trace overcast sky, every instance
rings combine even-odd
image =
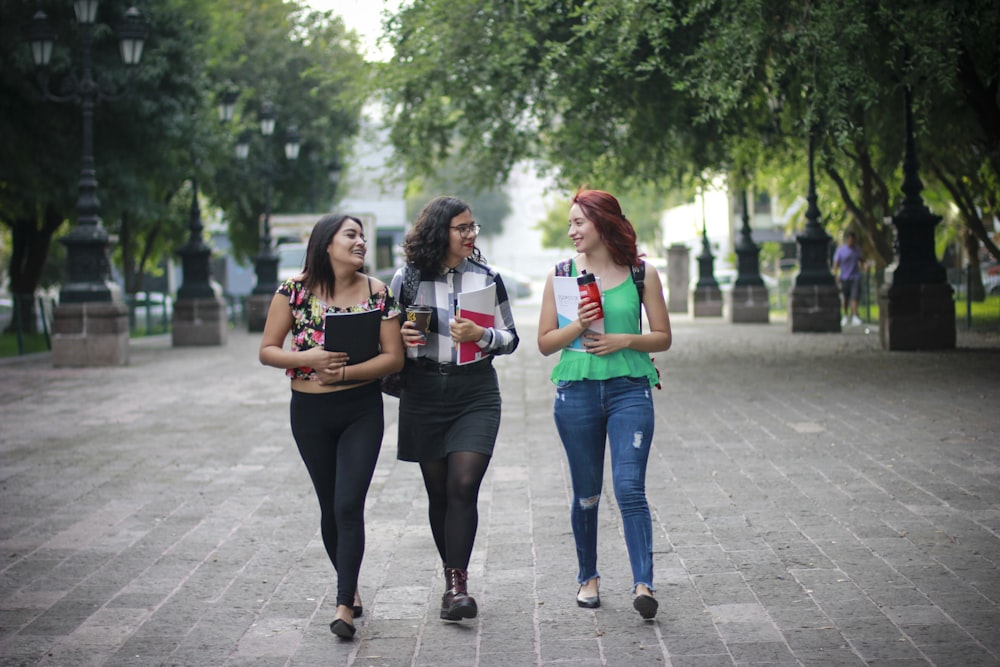
[[[379,60],[387,60],[389,56],[388,52],[380,53],[376,47],[376,41],[381,32],[381,15],[384,8],[394,12],[399,6],[401,0],[307,0],[306,4],[318,10],[332,10],[343,18],[347,27],[356,31],[361,38],[366,54],[370,59]]]

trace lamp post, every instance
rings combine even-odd
[[[698,278],[693,293],[693,317],[721,317],[723,313],[723,303],[722,294],[717,280],[714,275],[714,256],[711,250],[711,244],[707,235],[707,219],[705,213],[705,192],[703,188],[701,194],[702,216],[702,253],[697,257],[698,265]]]
[[[800,271],[796,276],[789,300],[789,327],[792,332],[840,332],[840,300],[835,280],[829,266],[829,251],[831,239],[820,222],[820,213],[817,202],[814,167],[815,145],[815,129],[810,129],[808,137],[808,182],[806,224],[803,233],[796,237],[799,248]]]
[[[59,103],[72,102],[79,104],[82,111],[82,158],[76,205],[77,224],[62,241],[67,249],[68,280],[60,290],[60,307],[54,313],[53,361],[55,365],[121,365],[127,361],[128,327],[119,287],[112,281],[108,249],[108,235],[101,222],[94,153],[93,126],[95,108],[99,102],[113,100],[122,93],[104,90],[94,71],[91,55],[99,0],[76,0],[73,4],[80,31],[79,68],[69,74],[63,86],[64,96],[50,91],[48,68],[56,35],[44,11],[36,12],[28,29],[28,38],[34,63],[38,67],[41,90],[47,100]],[[149,28],[134,6],[127,10],[124,21],[117,26],[121,58],[128,69],[129,81],[141,59]]]
[[[261,168],[265,179],[265,204],[262,222],[259,254],[255,259],[256,284],[252,291],[248,305],[248,329],[252,332],[262,332],[270,301],[278,285],[278,264],[279,258],[273,246],[270,221],[272,188],[275,170],[270,151],[265,150],[265,159]],[[273,104],[269,101],[264,101],[259,115],[261,135],[268,139],[274,135],[276,118]],[[300,147],[300,140],[296,125],[290,124],[286,131],[284,150],[286,159],[291,162],[297,159]],[[245,160],[249,159],[250,133],[245,132],[240,135],[236,150],[237,159]]]
[[[759,248],[752,239],[748,202],[746,189],[741,190],[742,218],[741,238],[735,249],[737,257],[737,274],[731,295],[730,312],[730,320],[735,323],[767,323],[769,319],[769,300],[768,291],[760,274],[759,265]]]
[[[38,67],[42,91],[47,100],[58,102],[77,102],[82,108],[82,156],[77,203],[77,224],[62,242],[67,246],[68,264],[68,282],[60,289],[60,303],[113,301],[119,290],[110,280],[110,265],[107,255],[108,235],[101,222],[94,154],[93,131],[94,110],[98,103],[115,98],[111,93],[102,89],[94,75],[92,60],[92,49],[98,0],[77,0],[74,5],[77,20],[81,27],[80,70],[71,74],[67,83],[70,91],[65,95],[56,95],[48,88],[48,67],[51,58],[55,34],[44,11],[36,12],[30,26],[28,35],[34,63]],[[126,13],[124,22],[117,27],[121,56],[131,75],[141,58],[148,27],[141,19],[137,8],[131,7]]]
[[[935,255],[934,228],[942,218],[929,210],[921,196],[923,186],[919,173],[912,107],[912,90],[906,85],[904,92],[905,150],[903,162],[904,178],[901,189],[905,196],[900,209],[891,217],[896,233],[897,260],[886,271],[887,281],[879,290],[880,315],[879,332],[882,348],[890,350],[955,349],[956,342],[954,295],[951,287],[947,282],[946,271]]]
[[[211,251],[203,238],[204,225],[201,217],[198,199],[198,183],[197,176],[193,175],[191,179],[192,195],[188,227],[189,233],[188,241],[178,252],[182,257],[182,284],[178,291],[178,300],[212,298],[218,296],[218,285],[211,283],[210,257]],[[224,124],[232,119],[238,92],[229,87],[220,97],[219,108],[220,121]],[[196,172],[198,163],[195,159]]]

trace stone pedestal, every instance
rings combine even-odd
[[[947,284],[918,284],[884,285],[879,290],[880,319],[879,334],[882,348],[888,350],[927,350],[952,349],[956,348],[955,307],[952,288]]]
[[[115,301],[103,302],[64,303],[53,308],[52,337],[52,350],[53,366],[61,367],[123,366],[129,362],[129,333],[128,312],[125,304]]]
[[[699,286],[694,289],[692,293],[693,299],[693,317],[721,317],[723,313],[723,301],[721,291],[717,285],[709,285],[705,286]]]
[[[731,323],[769,323],[769,294],[767,288],[762,285],[735,285],[730,295],[729,312]]]
[[[251,294],[247,300],[247,319],[249,332],[263,332],[266,321],[268,311],[273,298],[273,293],[271,294]]]
[[[793,333],[841,333],[840,316],[840,297],[837,286],[833,283],[817,285],[797,285],[791,290],[789,298],[789,330]]]
[[[667,275],[668,297],[667,307],[669,312],[688,313],[688,296],[690,281],[690,264],[689,249],[684,244],[673,244],[667,250]]]
[[[172,343],[174,347],[189,346],[205,346],[222,345],[226,343],[228,331],[228,320],[225,300],[219,296],[208,298],[181,298],[175,303],[172,322]]]

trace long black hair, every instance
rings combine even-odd
[[[437,275],[447,254],[450,241],[452,219],[471,208],[466,202],[454,196],[439,196],[430,201],[422,210],[412,228],[407,234],[403,246],[406,262],[428,276]],[[479,247],[474,247],[472,259],[480,263],[484,261]]]
[[[315,224],[308,240],[304,270],[304,286],[309,292],[316,293],[320,287],[328,295],[332,296],[335,288],[335,277],[333,269],[327,250],[335,235],[346,221],[352,221],[358,224],[364,230],[363,223],[353,216],[337,214],[328,214],[320,218]]]

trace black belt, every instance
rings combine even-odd
[[[449,363],[440,363],[429,360],[425,358],[407,359],[406,364],[413,369],[421,372],[444,375],[459,375],[480,373],[485,372],[491,368],[493,359],[492,355],[478,361],[467,364],[461,365]]]

